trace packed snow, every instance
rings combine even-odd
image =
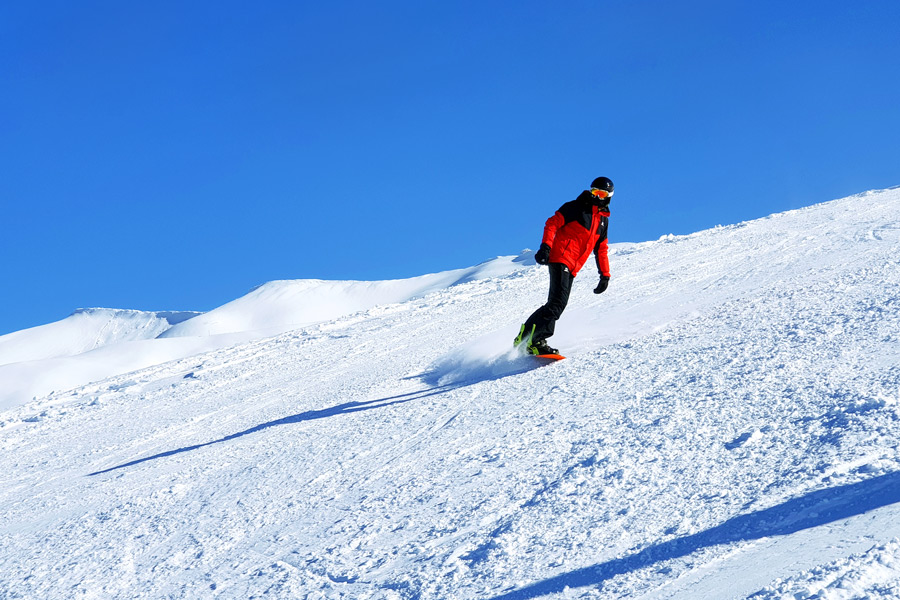
[[[591,269],[582,271],[553,341],[569,358],[546,366],[509,349],[519,325],[546,298],[547,272],[525,256],[500,258],[476,268],[393,282],[272,282],[217,310],[176,323],[123,327],[122,335],[97,339],[96,329],[53,349],[35,336],[17,362],[14,343],[0,337],[0,384],[19,388],[0,415],[0,598],[345,598],[349,599],[712,598],[897,598],[900,578],[900,188],[870,192],[740,224],[611,248],[612,281],[606,294],[594,295]],[[34,391],[43,369],[52,377],[62,360],[99,370],[51,393]]]

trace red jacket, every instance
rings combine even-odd
[[[574,278],[594,251],[599,274],[610,277],[607,236],[609,211],[593,205],[591,193],[585,190],[578,198],[565,204],[551,217],[546,221],[542,242],[551,247],[549,261],[566,265]]]

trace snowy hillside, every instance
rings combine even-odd
[[[484,278],[500,276],[534,264],[532,252],[526,251],[517,256],[498,257],[474,267],[400,280],[366,282],[306,280],[268,282],[242,297],[204,314],[193,312],[150,312],[108,309],[81,309],[62,321],[0,336],[0,410],[8,409],[41,396],[170,361],[275,335],[301,326],[336,318],[384,304],[404,302],[444,288]]]
[[[597,297],[591,268],[580,275],[554,341],[570,358],[544,367],[508,350],[520,322],[546,298],[546,269],[507,259],[512,268],[465,278],[446,274],[405,297],[389,283],[379,288],[379,302],[327,314],[320,301],[297,295],[322,309],[317,323],[286,329],[304,319],[268,288],[178,326],[188,337],[122,342],[79,355],[98,365],[146,346],[231,336],[232,343],[38,398],[0,412],[0,598],[349,598],[430,599],[631,598],[897,598],[900,586],[900,188],[859,195],[746,223],[612,249],[610,291]],[[280,320],[282,333],[268,338],[258,331]]]

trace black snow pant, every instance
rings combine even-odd
[[[550,285],[547,303],[536,310],[528,319],[525,324],[526,333],[531,331],[532,326],[535,326],[533,338],[534,342],[545,340],[554,334],[556,321],[560,318],[567,305],[574,277],[566,266],[560,263],[549,263]]]

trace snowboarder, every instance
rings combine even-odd
[[[534,254],[537,264],[549,265],[550,281],[548,301],[531,315],[521,327],[519,334],[513,342],[516,347],[524,346],[527,353],[537,355],[557,355],[558,351],[550,347],[546,340],[554,334],[556,321],[560,318],[567,304],[573,280],[594,251],[601,280],[594,290],[597,295],[606,291],[610,277],[607,236],[610,199],[615,191],[611,180],[605,177],[598,177],[592,182],[590,190],[585,190],[574,200],[566,203],[551,217],[546,222],[540,249]]]

